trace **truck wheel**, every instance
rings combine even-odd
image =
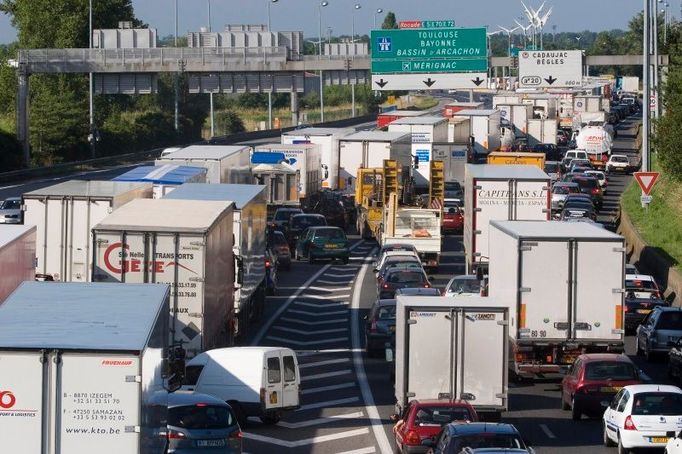
[[[241,406],[238,402],[231,401],[226,402],[230,405],[234,413],[236,419],[241,429],[244,430],[247,425],[247,417]]]
[[[281,413],[279,412],[275,412],[273,413],[269,413],[264,415],[260,417],[261,422],[268,425],[273,425],[277,423],[281,420]]]

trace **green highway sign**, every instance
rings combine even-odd
[[[487,59],[487,37],[485,28],[466,29],[462,28],[445,28],[423,29],[399,29],[371,30],[371,52],[372,60],[410,59],[455,58],[478,58]]]
[[[487,59],[483,59],[479,58],[475,59],[439,59],[417,58],[419,59],[401,60],[372,60],[371,65],[371,73],[424,73],[447,72],[485,72],[487,69]]]

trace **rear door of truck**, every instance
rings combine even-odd
[[[510,216],[510,183],[506,180],[502,181],[488,180],[475,180],[474,184],[473,205],[472,233],[473,237],[472,244],[473,261],[477,262],[482,260],[487,263],[489,255],[488,252],[489,222],[492,220],[507,220],[512,219]]]
[[[508,220],[550,220],[550,211],[551,195],[548,181],[535,180],[537,181],[515,180],[515,203],[512,209],[512,216]]]
[[[519,316],[518,325],[518,339],[523,340],[533,340],[541,342],[549,340],[560,341],[566,340],[569,334],[569,307],[568,292],[570,257],[569,251],[566,242],[554,241],[527,241],[521,240],[520,249],[521,260],[518,286],[520,295],[518,311]]]
[[[508,360],[507,356],[508,326],[504,310],[498,309],[472,308],[464,308],[462,314],[459,318],[459,324],[461,332],[458,338],[459,361],[457,369],[459,373],[457,398],[465,399],[470,395],[476,398],[469,403],[477,407],[507,409],[507,376]]]
[[[620,242],[591,242],[583,241],[574,243],[575,268],[574,273],[575,278],[573,308],[574,320],[572,337],[577,340],[595,340],[620,341],[624,339],[622,320],[624,276],[624,248]]]
[[[69,207],[69,223],[71,226],[71,231],[68,238],[69,246],[66,259],[67,271],[68,276],[66,280],[73,282],[89,282],[91,279],[91,272],[90,263],[92,255],[91,249],[92,245],[91,232],[91,228],[107,216],[111,211],[111,202],[107,200],[76,199],[71,201]]]
[[[43,421],[47,417],[45,413],[47,409],[44,405],[43,367],[48,365],[41,361],[42,353],[34,351],[1,351],[0,356],[0,438],[2,442],[2,452],[22,454],[41,453],[41,440],[43,440]]]

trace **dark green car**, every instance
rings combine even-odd
[[[295,252],[295,259],[300,260],[308,259],[311,264],[317,259],[338,259],[342,260],[344,264],[348,264],[350,252],[348,246],[348,240],[343,230],[337,227],[325,226],[309,227],[305,232],[297,241]]]

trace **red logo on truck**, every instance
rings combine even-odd
[[[102,360],[101,364],[104,366],[129,366],[133,364],[133,360]]]
[[[136,258],[125,258],[128,254],[124,251],[129,251],[129,245],[118,242],[109,246],[104,253],[104,265],[109,271],[115,274],[120,274],[126,272],[142,272],[144,269],[144,261]],[[150,271],[157,273],[164,273],[167,268],[174,266],[182,268],[194,274],[198,273],[181,264],[176,261],[167,261],[152,260],[148,262]],[[119,265],[112,263],[112,254],[120,249]]]
[[[8,409],[12,408],[15,404],[16,402],[16,398],[11,391],[0,391],[0,408],[4,409]]]

